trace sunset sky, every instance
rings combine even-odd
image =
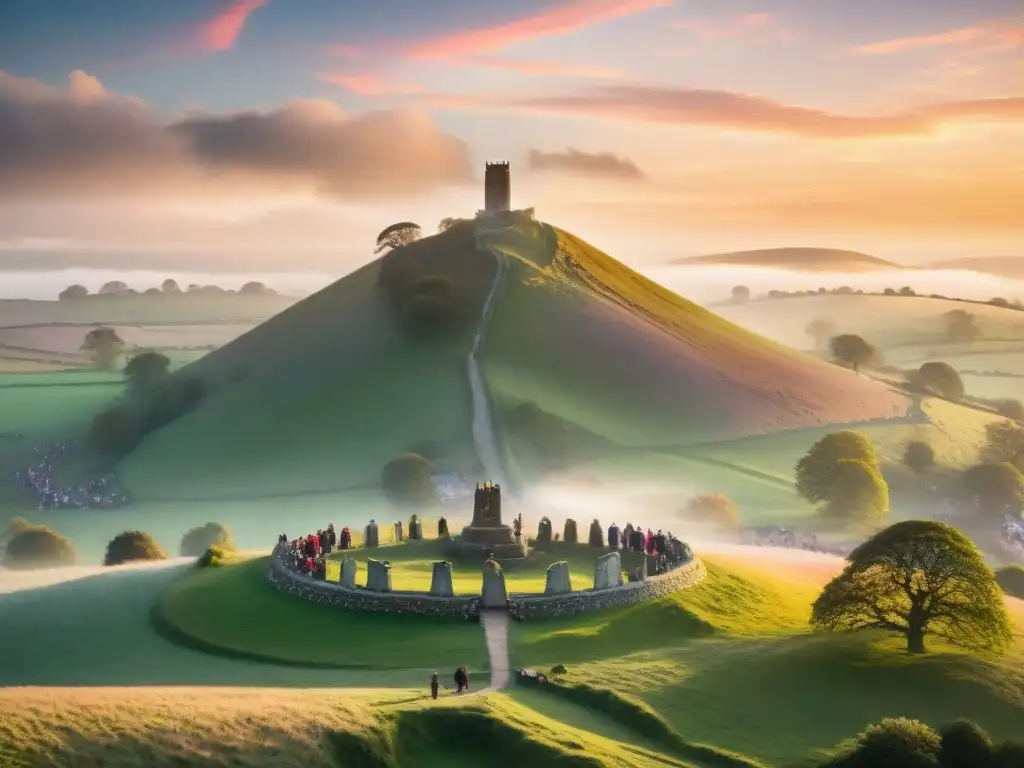
[[[630,263],[741,248],[811,245],[858,249],[909,262],[972,255],[1024,255],[1024,3],[1017,0],[516,0],[49,0],[0,1],[0,267],[60,255],[79,264],[347,271],[370,258],[374,234],[393,220],[413,219],[431,231],[442,216],[473,214],[481,206],[483,161],[507,158],[513,165],[513,205],[536,206],[539,218],[565,227]]]

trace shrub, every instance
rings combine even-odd
[[[916,474],[920,474],[932,469],[935,465],[935,457],[934,450],[929,443],[921,441],[911,441],[906,446],[904,451],[903,460],[904,465]]]
[[[825,764],[829,768],[939,768],[940,739],[937,733],[926,725],[918,721],[905,718],[888,718],[875,725],[871,725],[854,739],[839,745],[840,755]]]
[[[413,453],[405,453],[391,460],[382,470],[381,483],[382,490],[389,501],[397,505],[424,505],[438,501],[437,489],[431,477],[430,464],[424,457]]]
[[[550,669],[550,674],[555,675],[559,675],[566,674],[568,670],[565,666],[561,664],[557,664]]]
[[[910,383],[916,389],[923,392],[930,392],[942,398],[953,401],[961,400],[965,394],[965,387],[957,371],[947,363],[935,361],[925,363],[911,376]]]
[[[232,549],[215,546],[206,550],[197,560],[196,565],[199,568],[216,567],[222,567],[236,563],[241,559],[238,553]]]
[[[50,527],[29,525],[16,530],[6,544],[3,566],[11,569],[24,570],[66,566],[74,564],[75,554],[72,544],[61,534]]]
[[[712,493],[696,495],[688,501],[683,514],[689,521],[722,531],[737,531],[740,526],[740,519],[738,506],[728,495],[721,493]]]
[[[209,522],[201,526],[192,529],[185,533],[180,544],[180,555],[184,557],[200,557],[208,550],[213,547],[225,550],[235,550],[235,545],[230,530],[222,524],[217,522]]]
[[[150,534],[139,531],[124,531],[109,542],[103,565],[114,566],[130,562],[167,559],[167,553],[163,548]]]
[[[990,768],[992,761],[992,743],[986,732],[973,722],[966,720],[958,720],[940,729],[941,740],[940,753],[940,763],[943,768]]]
[[[995,575],[996,581],[1004,593],[1010,596],[1024,600],[1024,567],[1018,566],[1005,566],[995,571]]]

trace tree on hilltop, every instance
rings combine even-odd
[[[104,564],[109,567],[137,561],[163,560],[167,559],[168,555],[161,545],[149,534],[141,531],[125,531],[117,536],[108,543]]]
[[[170,359],[161,353],[150,351],[133,356],[125,366],[124,373],[130,389],[136,392],[148,391],[152,389],[167,375],[170,365]]]
[[[837,335],[839,329],[834,322],[825,318],[816,318],[808,323],[804,332],[814,340],[815,349],[824,350],[828,348],[829,339]]]
[[[72,565],[75,559],[75,551],[69,541],[61,534],[50,527],[26,524],[13,531],[5,546],[3,562],[3,566],[10,569],[23,570],[58,567]]]
[[[399,506],[417,506],[430,504],[438,501],[438,493],[432,478],[430,464],[425,458],[417,454],[407,453],[398,456],[386,464],[382,471],[381,486],[386,497],[393,503]]]
[[[973,543],[959,531],[946,524],[933,521],[906,521],[890,526],[856,548],[847,558],[848,564],[842,573],[830,582],[813,604],[811,623],[815,628],[835,631],[884,630],[904,635],[909,653],[924,653],[926,635],[938,637],[964,648],[982,651],[1001,651],[1012,642],[1012,626],[994,575]]]
[[[858,372],[861,366],[866,367],[879,364],[881,360],[881,356],[877,349],[858,335],[852,334],[844,334],[831,338],[829,342],[829,348],[834,360]]]
[[[977,325],[975,316],[962,309],[948,311],[942,315],[946,337],[950,342],[969,342],[980,338],[982,334],[980,329]]]
[[[62,301],[75,300],[80,300],[86,298],[89,294],[88,289],[84,286],[77,284],[69,286],[59,293],[58,299]]]
[[[1024,503],[1024,475],[1012,464],[1005,462],[996,464],[980,464],[966,470],[963,475],[964,487],[971,496],[978,509],[996,519],[1004,515],[1020,516]]]
[[[388,227],[381,231],[376,240],[376,248],[374,253],[378,254],[386,250],[393,250],[412,243],[419,239],[422,235],[422,229],[418,224],[411,222],[399,222]]]
[[[916,474],[922,474],[933,468],[936,463],[934,450],[929,443],[921,441],[910,441],[905,447],[903,457],[903,464]]]
[[[1024,470],[1024,425],[1010,421],[999,421],[987,425],[985,442],[981,452],[981,460],[987,463],[1011,463],[1020,470]]]
[[[910,384],[919,391],[933,393],[939,397],[952,401],[957,401],[963,398],[965,394],[965,388],[961,378],[956,370],[945,362],[934,361],[924,363],[918,370],[910,376]]]
[[[99,367],[109,370],[113,368],[123,352],[124,342],[113,328],[103,326],[91,329],[85,336],[79,350],[88,354]]]

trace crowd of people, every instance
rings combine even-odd
[[[22,487],[33,490],[38,496],[40,509],[59,508],[109,508],[123,506],[129,502],[128,495],[119,487],[116,477],[110,472],[94,478],[88,478],[77,485],[61,485],[55,477],[55,468],[65,457],[69,449],[76,441],[61,441],[36,448],[29,467],[14,472],[14,478]]]
[[[648,528],[645,533],[640,525],[635,527],[628,522],[619,535],[617,526],[613,523],[608,532],[608,544],[610,548],[617,549],[621,546],[624,550],[645,553],[654,558],[653,570],[655,574],[666,572],[689,558],[690,554],[688,545],[679,542],[679,547],[672,545],[678,541],[671,531],[665,532],[660,529],[656,532]]]
[[[325,579],[326,571],[325,558],[337,549],[346,550],[352,548],[352,533],[346,525],[338,534],[335,529],[334,524],[330,523],[327,527],[294,539],[289,539],[286,534],[280,533],[274,554],[287,566],[301,573],[310,575],[314,578]]]

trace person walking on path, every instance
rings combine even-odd
[[[438,697],[439,685],[439,676],[437,672],[434,672],[431,676],[430,684],[431,696],[435,701]]]

